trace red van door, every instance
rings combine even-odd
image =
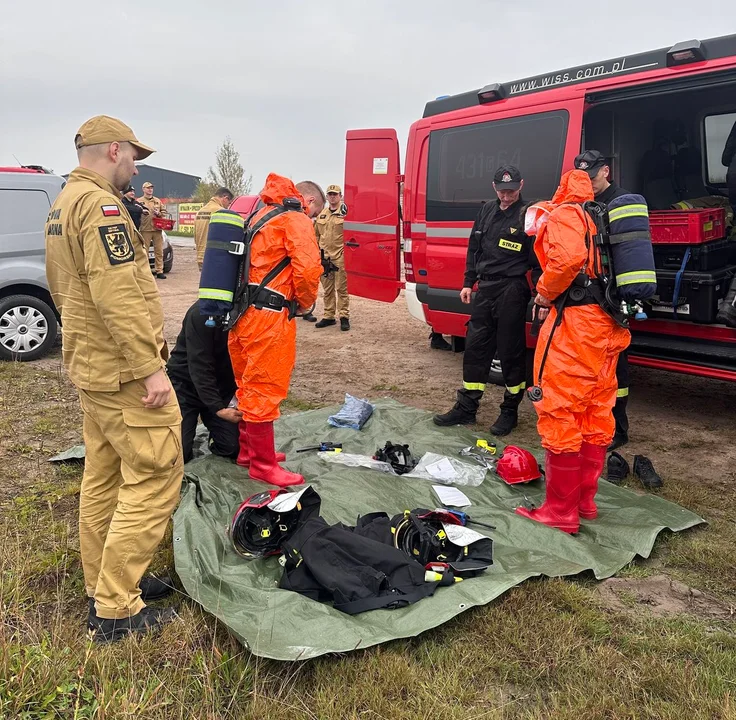
[[[344,199],[348,209],[344,224],[344,254],[349,294],[385,302],[394,302],[404,285],[401,279],[400,216],[399,196],[401,179],[398,141],[396,131],[392,129],[349,130],[346,137],[345,182]]]

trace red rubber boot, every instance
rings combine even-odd
[[[578,508],[580,496],[581,464],[579,453],[569,453],[555,454],[547,451],[545,467],[546,473],[546,494],[545,501],[541,507],[530,510],[520,507],[516,509],[516,513],[523,516],[569,533],[576,533],[579,529],[579,515]]]
[[[249,467],[250,463],[250,451],[248,443],[247,428],[247,423],[241,420],[239,424],[239,453],[235,463],[239,466]]]
[[[239,423],[239,445],[240,449],[236,462],[237,465],[248,468],[250,465],[250,450],[248,442],[247,428],[247,424],[244,420]],[[276,452],[276,462],[282,462],[286,460],[286,456],[284,453]]]
[[[595,519],[598,514],[594,499],[597,492],[599,479],[603,471],[607,450],[606,446],[597,446],[583,441],[580,454],[581,464],[581,486],[579,506],[579,517],[589,520]]]
[[[274,444],[274,433],[273,422],[257,423],[250,422],[247,429],[248,443],[250,450],[250,459],[249,474],[252,479],[262,481],[282,487],[301,484],[305,481],[301,475],[287,471],[280,467],[277,462]]]

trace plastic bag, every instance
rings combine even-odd
[[[374,410],[374,406],[365,399],[356,398],[346,393],[345,397],[345,401],[341,409],[336,414],[329,417],[327,422],[332,426],[336,427],[351,428],[359,431],[371,416]]]
[[[390,474],[397,475],[389,463],[376,460],[369,456],[341,452],[339,453],[329,451],[325,452],[317,452],[319,458],[332,463],[341,464],[350,467],[363,467]]]
[[[447,485],[452,485],[476,487],[482,483],[485,477],[487,469],[479,466],[470,465],[454,458],[428,452],[424,454],[415,469],[403,477],[416,477]]]

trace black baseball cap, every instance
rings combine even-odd
[[[496,190],[517,190],[521,187],[522,176],[518,168],[512,165],[502,165],[496,172],[494,176],[494,182]]]
[[[591,179],[595,177],[602,167],[608,164],[608,160],[603,154],[596,150],[588,150],[578,155],[573,162],[576,169],[585,170]]]
[[[135,191],[134,187],[131,185],[130,185],[124,190],[123,194],[126,194],[132,191],[136,192]]]

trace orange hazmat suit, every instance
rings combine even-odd
[[[263,423],[275,421],[279,416],[279,405],[286,398],[296,357],[296,327],[294,322],[289,320],[287,310],[277,311],[256,308],[251,306],[237,322],[229,334],[229,349],[238,389],[237,393],[238,407],[246,423]],[[305,213],[286,212],[269,221],[253,238],[251,247],[249,284],[259,284],[267,273],[287,255],[292,262],[267,285],[268,289],[283,294],[287,300],[296,300],[301,308],[310,308],[316,300],[322,268],[312,222]],[[271,209],[268,205],[280,204],[288,197],[304,200],[291,180],[271,172],[259,197],[267,206],[260,210],[250,223],[253,224]]]
[[[544,448],[556,453],[579,452],[584,441],[594,446],[607,446],[612,439],[615,427],[612,411],[616,398],[617,382],[615,373],[618,354],[630,344],[630,332],[619,325],[596,304],[565,308],[561,324],[554,330],[541,381],[543,398],[535,404],[538,415],[538,428]],[[584,171],[575,170],[565,174],[551,204],[551,213],[538,232],[535,243],[535,251],[543,272],[537,283],[537,293],[553,302],[570,286],[587,261],[586,273],[593,278],[593,262],[595,226],[579,204],[594,197],[590,179]],[[540,331],[535,355],[534,380],[538,379],[540,365],[557,316],[556,308],[552,308]],[[590,247],[586,248],[586,228],[589,233]]]

